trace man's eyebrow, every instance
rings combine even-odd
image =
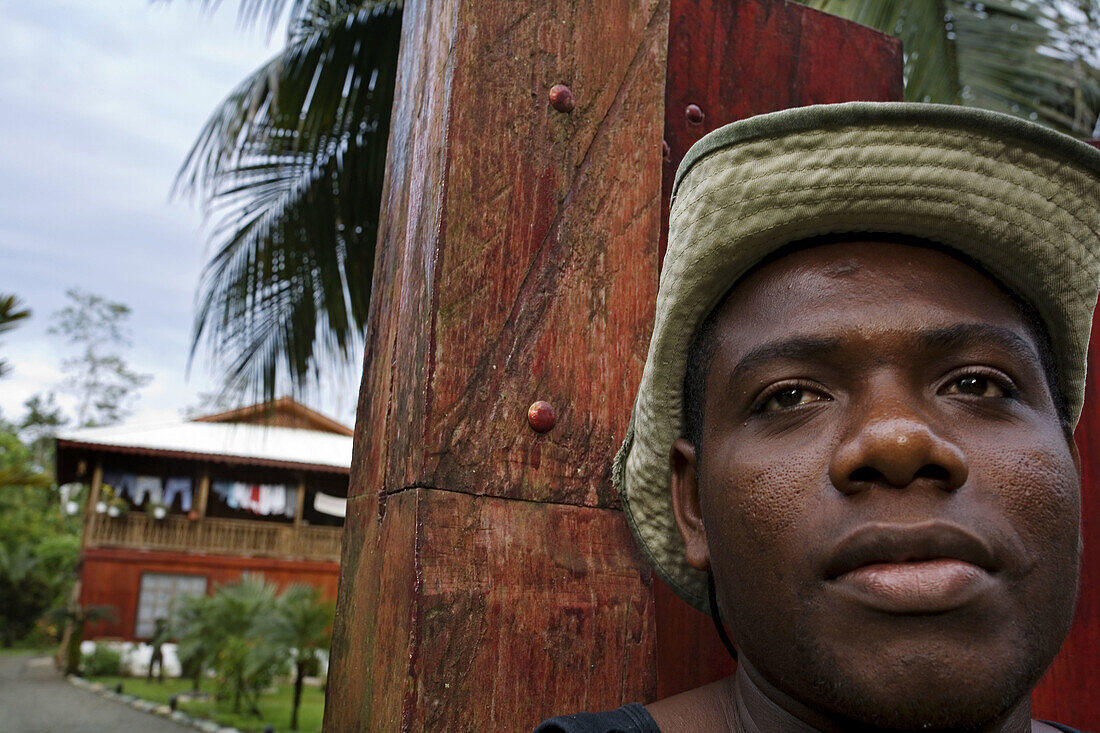
[[[1042,366],[1041,360],[1034,346],[1030,341],[1009,328],[985,323],[964,323],[946,327],[921,331],[918,336],[921,346],[928,351],[973,346],[990,342],[1019,356],[1035,366]],[[830,352],[836,350],[842,341],[841,337],[798,337],[766,343],[750,350],[738,361],[730,375],[731,379],[736,380],[747,372],[765,363],[780,360],[803,361],[820,361]]]
[[[806,361],[817,361],[827,353],[838,348],[842,339],[838,337],[821,338],[811,337],[803,337],[769,342],[752,349],[739,360],[731,373],[731,378],[735,380],[741,375],[764,363],[779,360]]]
[[[940,350],[992,343],[1023,358],[1036,366],[1042,366],[1041,358],[1032,342],[1012,329],[987,323],[964,323],[947,327],[923,331],[920,335],[922,347],[931,350]]]

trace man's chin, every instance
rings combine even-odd
[[[983,689],[972,680],[967,684],[956,684],[953,690],[937,689],[933,695],[927,695],[911,689],[901,693],[883,694],[882,690],[867,689],[859,690],[848,686],[842,691],[834,690],[831,699],[820,701],[833,710],[834,714],[865,726],[903,731],[968,730],[980,729],[1009,715],[1027,702],[1030,685],[1024,683],[1011,689]]]
[[[989,659],[980,660],[977,655],[967,655],[969,659],[947,658],[938,655],[898,656],[890,663],[888,655],[881,655],[878,665],[857,667],[855,672],[836,663],[836,658],[823,655],[813,659],[806,670],[814,678],[801,681],[801,690],[812,690],[812,699],[802,699],[810,707],[859,724],[880,728],[915,731],[980,729],[1017,711],[1028,713],[1029,694],[1049,664],[1052,653],[1001,660],[1000,665]]]

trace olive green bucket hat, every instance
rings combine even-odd
[[[671,507],[669,453],[673,440],[684,435],[683,385],[688,349],[700,324],[744,273],[784,245],[813,237],[849,232],[914,236],[958,251],[1035,309],[1050,334],[1060,384],[1076,423],[1084,398],[1085,359],[1100,275],[1100,151],[1073,138],[1007,115],[955,106],[857,102],[792,109],[739,121],[709,133],[691,148],[679,167],[673,191],[667,251],[660,280],[652,339],[625,441],[614,462],[613,479],[638,542],[660,576],[687,602],[707,613],[706,574],[688,567]]]

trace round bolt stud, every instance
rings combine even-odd
[[[569,113],[573,111],[575,104],[573,93],[568,86],[561,84],[557,84],[550,89],[549,96],[550,102],[554,109],[560,112]]]
[[[695,104],[690,104],[686,107],[685,114],[689,123],[696,125],[702,124],[704,120],[705,116],[703,112],[699,106]]]
[[[535,401],[529,408],[528,413],[529,423],[532,429],[539,433],[543,433],[547,432],[553,428],[556,422],[556,414],[552,405],[545,401]]]
[[[671,153],[669,144],[666,140],[662,140],[662,154],[664,162],[670,162],[671,157]]]

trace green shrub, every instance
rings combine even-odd
[[[86,676],[116,676],[120,674],[121,664],[121,653],[101,644],[96,644],[92,652],[83,656],[82,664],[83,672]]]

